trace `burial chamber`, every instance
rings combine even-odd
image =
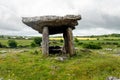
[[[57,34],[62,33],[63,33],[64,41],[64,45],[63,50],[64,48],[65,53],[67,53],[71,55],[75,54],[74,53],[73,38],[72,30],[76,28],[74,27],[78,25],[78,20],[82,19],[81,18],[81,16],[79,15],[67,15],[65,16],[44,16],[28,17],[24,17],[22,18],[22,22],[35,30],[42,34],[42,53],[46,55],[47,54],[49,54],[49,35]]]

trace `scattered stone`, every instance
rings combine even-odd
[[[29,51],[27,50],[19,50],[18,52],[20,53],[27,52]]]
[[[0,78],[0,80],[5,80],[2,78]]]
[[[100,50],[96,51],[98,54],[106,54],[106,52],[102,51],[98,51]]]
[[[113,56],[120,56],[120,54],[113,54]]]
[[[68,58],[64,56],[62,57],[56,57],[55,60],[63,62],[64,61]]]
[[[114,49],[108,48],[107,48],[104,50],[111,51]]]
[[[75,50],[79,50],[79,48],[75,47]]]
[[[120,80],[120,79],[119,79],[115,77],[111,76],[106,79],[107,80]]]
[[[3,50],[1,51],[0,52],[1,53],[7,53],[7,51]]]
[[[20,50],[14,49],[16,50],[10,50],[7,52],[11,53],[9,52],[16,53],[21,53],[28,52],[28,50]]]
[[[116,49],[115,51],[115,55],[116,54],[120,55],[120,50]]]

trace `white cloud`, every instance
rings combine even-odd
[[[83,20],[79,21],[79,24],[74,32],[75,35],[80,35],[99,34],[112,33],[116,32],[120,33],[120,22],[119,24],[120,18],[120,0],[110,0],[112,1],[106,0],[99,0],[101,1],[95,0],[1,0],[0,3],[0,34],[8,34],[24,35],[39,35],[38,32],[35,31],[29,27],[25,25],[21,22],[21,17],[24,16],[33,16],[52,15],[58,15],[75,14],[80,14],[82,15],[82,19]]]

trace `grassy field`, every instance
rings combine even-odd
[[[27,45],[31,45],[29,44],[33,41],[31,40],[27,40],[23,39],[25,40],[14,40],[16,41],[18,45],[24,45],[22,46]],[[0,42],[3,44],[8,46],[8,40],[6,39],[0,39]]]
[[[120,38],[118,37],[100,37],[96,38],[86,37],[75,37],[76,39],[81,40],[99,40],[97,39],[102,40],[120,40]],[[56,37],[58,38],[54,37],[51,37],[48,39],[53,40],[63,40],[63,38],[61,37]]]
[[[77,48],[76,53],[76,55],[72,57],[68,57],[63,61],[56,59],[61,56],[53,55],[46,57],[42,56],[41,49],[42,48],[37,47],[33,48],[27,47],[29,48],[19,48],[15,49],[9,48],[0,48],[0,79],[7,80],[106,80],[106,78],[110,76],[114,76],[120,78],[120,49],[119,44],[120,46],[120,41],[118,40],[77,40],[79,41],[75,42],[75,47]],[[82,45],[85,43],[92,43],[92,44],[96,43],[101,45],[102,47],[102,49],[87,49],[82,47]],[[31,40],[16,40],[19,45],[31,45],[29,44],[33,41]],[[60,41],[59,40],[55,42],[53,39],[53,43],[51,39],[52,45],[61,45],[64,43]],[[6,45],[7,45],[7,40],[0,40],[0,42]]]
[[[97,40],[97,38],[76,38],[79,40]],[[63,40],[63,38],[50,38],[50,40]]]

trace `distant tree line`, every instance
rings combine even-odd
[[[18,40],[23,39],[27,39],[31,40],[35,38],[35,37],[23,36],[12,36],[0,35],[0,39],[20,39]]]
[[[114,34],[116,33],[112,34],[105,35],[101,35],[97,36],[99,35],[93,35],[88,37],[120,37],[120,34]]]

